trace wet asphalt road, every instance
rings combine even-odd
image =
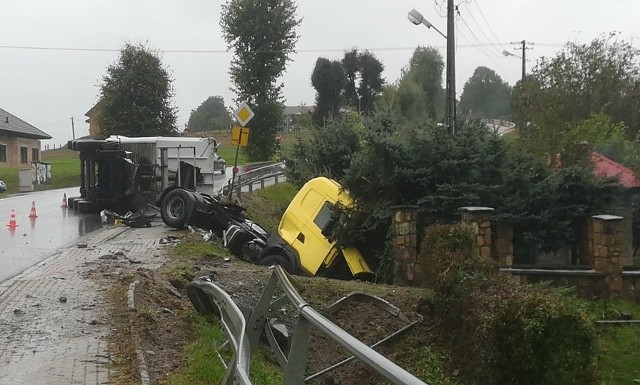
[[[69,245],[82,236],[101,227],[99,215],[95,214],[78,214],[74,210],[60,208],[64,192],[69,197],[79,195],[79,188],[75,187],[16,195],[0,199],[0,282],[5,280],[39,262],[60,247]],[[16,213],[16,221],[18,226],[14,228],[9,227],[10,215],[12,208]],[[35,202],[38,217],[34,219],[29,218],[32,201]]]
[[[71,245],[90,232],[102,227],[99,214],[81,214],[70,208],[64,209],[60,207],[64,192],[69,197],[79,196],[79,187],[67,188],[15,195],[0,199],[0,282],[12,277],[46,258],[54,253],[59,248]],[[221,188],[232,175],[232,168],[228,166],[226,174],[215,176],[213,185],[217,188]],[[14,228],[9,227],[10,215],[12,208],[16,213],[16,219],[18,226]],[[38,217],[34,219],[29,218],[31,203],[35,202]]]

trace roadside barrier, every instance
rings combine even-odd
[[[242,193],[243,189],[251,192],[255,189],[262,189],[265,187],[265,183],[276,184],[285,179],[284,173],[285,165],[284,161],[276,163],[263,165],[260,167],[252,169],[248,168],[251,167],[246,165],[245,172],[237,174],[225,184],[219,192],[220,195],[225,196],[229,196],[232,190],[238,197]]]
[[[12,209],[11,212],[10,216],[10,220],[7,226],[10,228],[14,228],[18,226],[16,219],[16,214],[14,209]]]
[[[222,384],[227,385],[235,384],[252,385],[249,375],[252,353],[258,350],[261,337],[265,335],[277,361],[284,370],[284,385],[299,385],[316,378],[354,359],[358,360],[368,366],[393,384],[422,385],[426,384],[373,349],[377,345],[397,336],[422,321],[422,317],[369,347],[326,318],[308,304],[294,288],[287,273],[279,266],[273,266],[273,271],[254,309],[249,312],[243,312],[233,301],[230,295],[206,277],[198,278],[187,285],[187,295],[198,312],[219,317],[229,340],[222,345],[232,349],[231,358],[225,361],[218,352],[218,356],[226,370]],[[352,356],[309,377],[305,377],[312,327],[349,352]],[[298,315],[289,349],[283,348],[278,340],[278,332],[271,321],[278,310],[287,305],[297,308]],[[400,310],[381,299],[361,292],[355,295],[369,297],[369,301],[377,302],[378,306],[402,319]],[[336,308],[345,305],[336,303]]]

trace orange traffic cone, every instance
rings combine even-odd
[[[63,208],[67,208],[68,207],[66,193],[64,193],[61,206],[59,207]]]
[[[11,210],[11,211],[9,224],[6,226],[9,226],[9,228],[14,228],[18,226],[17,222],[16,221],[16,214],[14,209]]]
[[[32,204],[29,215],[29,218],[37,218],[36,208],[35,205],[35,201],[32,201]]]

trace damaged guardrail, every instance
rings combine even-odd
[[[310,306],[293,287],[289,276],[280,266],[274,266],[273,271],[254,309],[250,311],[240,309],[226,292],[205,277],[196,279],[187,286],[187,294],[196,310],[204,314],[214,314],[220,317],[232,351],[232,357],[226,362],[220,357],[226,370],[222,384],[237,384],[250,385],[249,371],[251,363],[251,354],[257,350],[261,335],[265,334],[276,359],[284,370],[284,384],[295,385],[307,382],[356,359],[367,365],[393,384],[427,385],[373,349],[376,346],[397,336],[422,321],[421,317],[392,334],[375,343],[370,347],[336,325]],[[314,374],[305,378],[311,330],[314,327],[353,355],[352,356]],[[279,310],[286,305],[291,305],[297,309],[298,315],[289,349],[283,348],[282,338],[287,336],[271,322]],[[328,309],[331,314],[342,307],[346,301],[355,298],[363,298],[404,321],[409,321],[396,307],[381,298],[358,292],[348,295],[337,302]],[[278,286],[284,294],[274,299]]]

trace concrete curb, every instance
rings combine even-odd
[[[130,321],[130,334],[132,337],[135,345],[135,349],[138,360],[139,372],[141,383],[143,385],[150,385],[150,378],[143,351],[140,346],[139,338],[134,328],[131,319]],[[135,304],[135,292],[136,286],[140,283],[138,280],[134,280],[129,286],[127,293],[127,297],[128,309],[131,311],[137,311]]]

